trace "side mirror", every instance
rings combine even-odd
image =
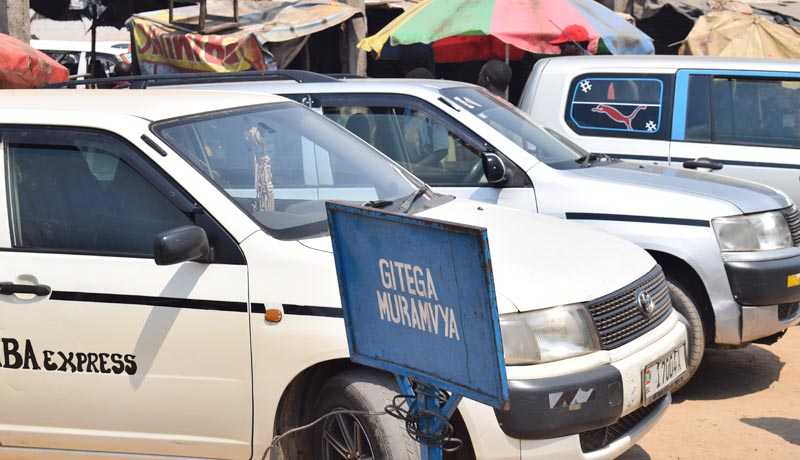
[[[188,225],[168,230],[157,235],[154,244],[154,251],[155,261],[157,265],[170,265],[186,261],[192,261],[196,260],[207,259],[210,253],[209,244],[206,232],[202,228],[192,225]]]
[[[502,185],[506,180],[506,168],[500,156],[494,153],[485,152],[481,156],[485,176],[489,185]]]

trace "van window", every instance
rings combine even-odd
[[[712,142],[728,144],[785,147],[800,147],[800,81],[773,79],[717,77],[699,75],[690,77],[687,107],[686,134],[687,140]]]
[[[82,131],[54,128],[48,131],[30,129],[8,130],[4,134],[6,144],[8,185],[12,230],[12,244],[14,248],[47,251],[142,257],[152,257],[155,235],[171,228],[192,224],[191,219],[125,161],[124,157],[135,155],[128,146],[110,137]]]
[[[566,120],[575,131],[583,135],[654,139],[664,139],[667,133],[668,109],[665,101],[669,101],[669,85],[664,76],[656,76],[586,75],[575,79],[570,90],[571,97],[567,107]]]
[[[366,106],[324,106],[324,114],[381,151],[428,184],[439,185],[478,185],[483,177],[483,170],[479,151],[467,143],[433,114],[408,105],[381,105],[377,100]]]

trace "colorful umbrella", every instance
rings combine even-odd
[[[604,6],[592,0],[422,0],[419,4],[403,13],[376,34],[361,41],[357,46],[366,51],[374,51],[379,55],[385,43],[390,40],[392,45],[417,43],[432,43],[442,38],[460,35],[492,35],[504,43],[538,54],[558,54],[560,49],[548,42],[559,36],[562,30],[573,23],[583,26],[595,42],[601,37],[604,44],[612,54],[654,54],[653,42],[648,36]]]
[[[505,43],[493,36],[471,35],[456,35],[435,41],[432,46],[434,61],[438,63],[456,63],[468,61],[485,61],[495,59],[503,59],[507,58],[511,61],[519,60],[524,57],[525,51]]]
[[[38,88],[50,83],[54,83],[68,80],[69,76],[67,68],[57,62],[42,52],[17,39],[5,34],[0,34],[0,88],[6,89],[21,88]]]

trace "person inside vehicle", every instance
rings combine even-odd
[[[499,60],[490,60],[482,67],[479,73],[477,84],[489,90],[492,94],[505,99],[508,86],[512,76],[512,71],[510,66],[506,63]]]
[[[118,62],[114,67],[113,77],[131,76],[133,72],[133,68],[131,64],[126,62]],[[118,81],[120,82],[115,82],[112,88],[125,88],[130,87],[131,83],[128,81]]]
[[[591,55],[588,49],[590,39],[587,30],[581,25],[573,24],[562,30],[560,35],[555,39],[548,42],[552,45],[556,45],[559,47],[561,56],[580,55]]]

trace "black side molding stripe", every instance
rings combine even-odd
[[[768,168],[787,169],[796,169],[800,170],[800,164],[767,163],[765,162],[736,161],[732,160],[721,160],[711,158],[716,162],[721,163],[724,165]],[[673,162],[680,163],[689,160],[695,160],[695,158],[679,158],[677,157],[672,159]]]
[[[50,300],[104,303],[112,303],[132,305],[140,305],[207,310],[214,310],[240,312],[247,312],[247,306],[246,302],[233,302],[210,300],[185,299],[179,298],[157,297],[126,295],[107,294],[76,292],[55,291],[50,296]]]
[[[800,170],[800,164],[769,163],[763,162],[738,161],[730,160],[722,160],[714,158],[713,160],[724,165],[767,168],[786,169],[796,169]],[[625,154],[607,153],[611,158],[626,160],[649,161],[667,162],[671,159],[667,157],[657,156],[633,155]],[[670,160],[675,163],[682,163],[685,161],[691,161],[697,158],[692,158],[674,157]]]
[[[296,305],[290,304],[283,304],[282,306],[285,314],[292,315],[309,316],[330,317],[343,318],[343,310],[340,308]],[[266,311],[266,306],[262,303],[253,303],[251,306],[251,313],[256,314],[264,314]]]
[[[309,316],[334,317],[339,318],[343,318],[343,309],[330,307],[308,306],[285,304],[283,306],[285,314]]]
[[[710,227],[710,221],[701,220],[674,218],[666,218],[643,216],[608,214],[582,213],[571,213],[567,212],[565,217],[569,220],[588,220],[611,221],[636,222],[675,225],[691,226],[706,227]]]
[[[653,161],[667,162],[670,159],[667,157],[654,156],[634,155],[623,154],[611,153],[607,153],[605,154],[615,159],[630,160]]]

